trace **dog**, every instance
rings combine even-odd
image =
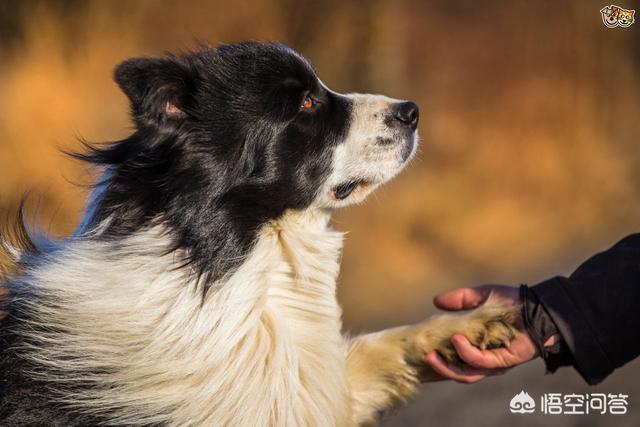
[[[377,95],[336,93],[324,85],[307,59],[281,43],[247,42],[162,57],[129,58],[115,69],[115,80],[129,100],[135,132],[127,139],[104,145],[87,144],[84,152],[74,155],[103,171],[89,198],[84,218],[75,234],[61,241],[31,239],[22,220],[5,238],[4,312],[8,314],[1,325],[0,385],[0,419],[8,426],[164,425],[171,426],[337,426],[376,425],[381,414],[414,395],[427,368],[423,361],[425,352],[436,350],[452,362],[457,358],[448,338],[460,332],[481,348],[505,345],[516,335],[517,309],[495,297],[468,315],[441,315],[416,324],[353,337],[343,336],[336,287],[343,234],[329,225],[333,211],[358,202],[399,173],[416,153],[419,112],[417,104]]]

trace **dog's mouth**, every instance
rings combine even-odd
[[[331,192],[333,197],[337,200],[344,200],[350,196],[353,192],[360,188],[363,188],[373,183],[369,180],[365,179],[352,179],[334,187]]]

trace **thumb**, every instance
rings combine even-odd
[[[440,294],[434,297],[433,304],[440,309],[450,311],[469,310],[475,308],[483,303],[488,297],[494,287],[490,285],[486,285],[473,288],[461,288]]]

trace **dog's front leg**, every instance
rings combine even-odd
[[[376,425],[381,413],[397,404],[405,401],[416,393],[419,383],[419,369],[405,358],[407,342],[413,339],[415,326],[404,326],[364,335],[353,338],[350,344],[347,359],[347,373],[351,391],[353,420],[355,424],[361,426]]]
[[[491,296],[488,301],[478,308],[464,314],[447,314],[435,316],[419,324],[394,328],[360,336],[351,340],[347,358],[347,372],[351,390],[353,419],[356,425],[376,425],[381,413],[391,408],[398,403],[404,403],[416,393],[422,376],[429,369],[423,360],[425,353],[436,350],[450,362],[460,362],[450,341],[451,335],[459,333],[465,335],[474,344],[482,348],[493,348],[505,345],[517,335],[516,323],[519,309],[508,302]]]

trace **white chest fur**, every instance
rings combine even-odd
[[[298,414],[294,425],[344,425],[349,417],[349,402],[345,363],[347,350],[341,332],[341,311],[336,300],[336,281],[339,271],[339,260],[343,235],[328,228],[328,216],[307,213],[303,214],[290,214],[276,224],[263,238],[276,242],[280,249],[273,251],[276,255],[274,267],[270,272],[265,315],[271,316],[269,321],[274,328],[273,335],[294,359],[283,370],[291,370],[290,374],[296,377],[294,413]]]
[[[287,214],[280,220],[264,227],[254,248],[240,268],[223,282],[211,289],[204,303],[185,272],[175,269],[175,254],[156,255],[166,242],[156,229],[115,245],[80,240],[70,243],[53,262],[33,271],[27,279],[56,295],[56,304],[33,306],[41,326],[52,325],[51,332],[40,332],[32,338],[43,343],[34,358],[50,367],[50,376],[68,379],[71,365],[83,371],[96,372],[94,382],[102,387],[88,394],[63,396],[68,402],[90,411],[116,413],[119,421],[126,424],[165,423],[172,425],[250,426],[263,425],[349,425],[349,399],[345,365],[346,345],[341,335],[340,309],[334,296],[343,234],[328,228],[328,214],[308,212]]]

